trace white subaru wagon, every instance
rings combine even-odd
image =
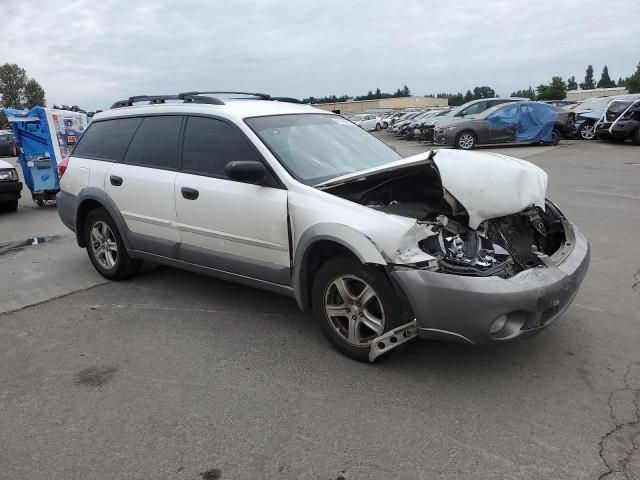
[[[328,340],[341,352],[356,359],[374,361],[415,337],[477,344],[500,343],[535,335],[556,320],[570,306],[589,267],[589,242],[546,196],[547,176],[543,170],[525,161],[493,153],[435,150],[406,158],[344,118],[288,99],[236,92],[191,92],[177,95],[132,97],[97,115],[69,157],[60,165],[61,190],[57,198],[59,217],[74,233],[98,272],[113,281],[131,277],[146,260],[208,274],[294,297],[302,310],[312,310]]]

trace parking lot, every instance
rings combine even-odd
[[[519,479],[640,478],[640,254],[636,251],[640,232],[640,150],[635,146],[564,140],[558,146],[501,148],[494,151],[532,161],[549,173],[549,197],[588,235],[592,248],[591,268],[573,305],[558,322],[530,341],[495,347],[473,347],[415,340],[385,362],[369,365],[352,361],[330,348],[309,314],[300,313],[293,299],[166,267],[149,268],[135,279],[112,284],[99,276],[69,230],[60,223],[55,207],[36,207],[25,190],[18,211],[0,216],[0,478],[102,479],[106,478],[247,479],[251,478],[370,479],[502,478]],[[375,133],[407,156],[428,149],[423,143],[396,141],[386,132]],[[25,245],[25,239],[50,236],[37,245]]]

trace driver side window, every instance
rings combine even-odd
[[[460,113],[464,116],[476,114],[481,112],[485,110],[486,109],[485,104],[486,106],[486,102],[479,102],[475,104],[470,106],[462,112]]]

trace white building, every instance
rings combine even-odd
[[[567,91],[566,98],[568,100],[583,100],[588,98],[597,97],[620,95],[624,95],[629,92],[623,87],[612,87],[610,88],[598,88],[586,90],[575,90]]]

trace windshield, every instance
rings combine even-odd
[[[249,118],[245,121],[287,170],[300,181],[308,185],[314,185],[339,176],[379,166],[402,159],[399,154],[372,135],[339,116],[322,114],[296,114]]]

